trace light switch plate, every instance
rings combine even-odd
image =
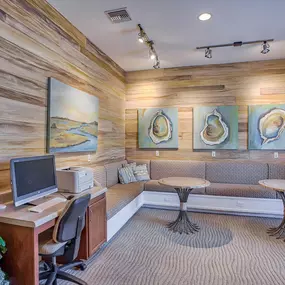
[[[159,151],[156,151],[156,156],[159,157],[160,155]]]
[[[216,152],[214,151],[212,151],[212,157],[216,157]]]
[[[276,160],[279,156],[279,153],[278,152],[274,152],[274,157]]]

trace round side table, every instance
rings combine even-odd
[[[179,214],[177,218],[174,222],[169,223],[167,227],[174,232],[179,232],[180,234],[184,233],[188,234],[198,232],[200,228],[195,224],[190,221],[187,214],[187,202],[190,192],[194,189],[206,187],[210,186],[210,182],[206,180],[198,178],[174,177],[170,177],[168,178],[160,179],[159,184],[166,186],[171,187],[175,189],[179,197],[180,201],[180,210]]]
[[[274,236],[277,235],[277,239],[281,239],[283,234],[284,232],[285,234],[285,180],[275,179],[270,179],[268,180],[263,180],[259,181],[259,184],[267,188],[277,191],[282,200],[284,209],[284,215],[283,219],[281,223],[278,227],[268,229],[268,234],[269,232],[270,236]]]

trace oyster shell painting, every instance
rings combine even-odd
[[[248,136],[249,140],[249,149],[264,149],[281,150],[285,149],[284,145],[285,141],[285,136],[284,132],[285,126],[285,105],[258,105],[256,106],[249,106],[249,132]]]
[[[138,132],[139,148],[171,148],[178,149],[178,108],[151,108],[149,109],[138,109]]]
[[[227,138],[229,134],[229,129],[225,122],[223,121],[222,116],[216,109],[211,113],[207,114],[205,121],[204,129],[201,131],[200,135],[203,142],[208,145],[218,145],[224,142]]]
[[[238,110],[237,106],[214,106],[212,107],[198,107],[194,109],[194,135],[193,139],[194,143],[194,149],[238,149]]]

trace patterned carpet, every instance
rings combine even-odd
[[[75,275],[93,285],[193,285],[285,285],[285,243],[281,240],[268,236],[266,232],[267,228],[278,224],[281,220],[251,217],[244,217],[195,213],[190,213],[191,219],[201,226],[200,234],[192,235],[183,235],[170,233],[165,227],[166,223],[173,220],[177,217],[177,211],[172,211],[142,208],[113,239],[88,262],[88,268],[85,272],[77,271],[72,271]],[[71,284],[63,281],[58,284]]]

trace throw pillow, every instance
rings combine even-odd
[[[139,165],[135,167],[133,173],[134,171],[134,175],[137,181],[146,181],[150,180],[150,177],[147,169],[147,165],[145,164],[141,164],[143,165]]]
[[[133,171],[136,166],[136,162],[130,162],[132,163],[127,163],[123,164],[123,167],[131,167]]]
[[[133,171],[131,167],[124,167],[118,170],[120,183],[122,184],[126,184],[130,183],[135,182],[137,181],[134,175]]]

